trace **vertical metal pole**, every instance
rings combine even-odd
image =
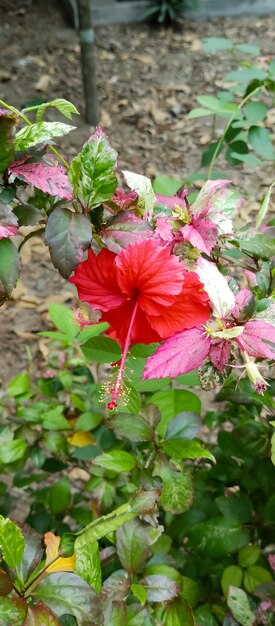
[[[95,48],[94,50],[94,32],[92,22],[92,8],[91,4],[92,0],[77,0],[79,23],[79,35],[81,50],[81,59],[83,83],[86,110],[85,111],[85,119],[89,124],[96,125],[99,120],[99,111],[97,90],[96,77]]]

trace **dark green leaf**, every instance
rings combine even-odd
[[[173,440],[169,441],[162,442],[162,448],[169,457],[177,459],[185,459],[206,458],[211,460],[215,463],[215,458],[211,452],[206,449],[202,447],[200,443],[196,441]]]
[[[101,363],[110,363],[118,361],[121,357],[121,349],[118,343],[112,339],[108,337],[96,337],[89,340],[85,343],[81,345],[81,349],[85,357],[89,361],[95,361]]]
[[[202,423],[200,416],[196,413],[188,411],[177,414],[173,419],[169,421],[167,431],[165,438],[166,440],[183,439],[191,440],[195,438],[198,434],[200,430]]]
[[[19,118],[16,112],[13,112],[6,109],[0,109],[0,170],[0,174],[4,173],[9,164],[13,161],[15,153],[14,139],[16,126],[19,122]]]
[[[222,517],[214,517],[206,521],[200,523],[189,530],[189,545],[191,549],[195,549],[198,553],[206,557],[218,559],[227,554],[236,552],[242,547],[248,543],[250,538],[248,530],[245,529],[230,520],[227,520]]]
[[[76,558],[75,573],[78,575],[90,585],[91,585],[96,592],[100,592],[102,584],[101,568],[98,541],[94,541],[81,547],[77,541],[75,544],[75,552]]]
[[[94,429],[102,422],[103,418],[103,416],[98,413],[94,412],[86,412],[81,415],[78,418],[75,424],[75,431],[82,431],[86,432],[90,430]]]
[[[133,442],[146,441],[151,441],[153,438],[153,430],[148,421],[143,417],[139,415],[135,415],[125,413],[121,414],[117,414],[111,418],[107,422],[107,426],[113,430],[118,438],[124,438],[128,439]]]
[[[91,225],[88,218],[84,215],[73,212],[67,208],[57,207],[49,216],[45,232],[45,241],[49,248],[53,264],[64,278],[68,278],[76,267],[79,262],[83,259],[84,252],[90,245],[92,237]]]
[[[275,238],[271,238],[264,234],[258,234],[248,239],[242,240],[239,243],[240,247],[243,251],[251,254],[258,258],[265,258],[269,259],[271,257],[275,255]]]
[[[72,573],[64,572],[50,574],[44,578],[32,593],[32,596],[45,603],[58,616],[68,613],[74,615],[77,620],[79,626],[91,626],[91,616],[95,619],[95,615],[98,611],[98,602],[96,594],[89,585],[78,576]]]
[[[70,482],[67,478],[63,477],[53,485],[50,490],[49,499],[49,503],[50,509],[53,515],[57,516],[63,513],[68,509],[70,503],[71,497],[71,491]]]
[[[233,521],[241,523],[248,523],[252,521],[253,509],[250,500],[246,494],[235,493],[237,494],[228,494],[228,496],[221,496],[216,498],[215,502],[219,510],[224,516],[227,520],[231,519]]]
[[[19,226],[35,225],[40,222],[43,216],[40,210],[30,204],[22,204],[14,207],[13,211],[17,218]]]
[[[8,238],[4,238],[0,240],[0,303],[7,297],[9,297],[12,291],[15,286],[19,276],[20,264],[20,258],[16,247],[12,241]]]
[[[152,541],[149,532],[149,526],[137,519],[132,519],[116,531],[116,537],[117,553],[121,563],[125,570],[130,574],[135,574],[141,571],[150,554]]]
[[[147,576],[140,580],[140,584],[144,586],[147,591],[147,600],[149,603],[160,602],[164,602],[171,599],[177,597],[179,590],[175,582],[165,576],[161,575],[150,575],[152,576]]]
[[[260,557],[260,549],[258,545],[249,545],[242,548],[241,548],[238,554],[238,562],[241,567],[245,567],[245,568],[256,564]]]
[[[181,598],[178,598],[170,602],[165,614],[164,626],[194,626],[195,622],[193,613],[187,601]]]
[[[201,403],[199,398],[193,392],[177,389],[175,390],[160,391],[152,395],[149,402],[156,404],[160,411],[161,415],[161,420],[157,427],[157,432],[163,437],[165,436],[169,421],[176,416],[184,411],[184,412],[189,411],[197,413],[200,413],[201,409]]]
[[[41,536],[32,528],[26,524],[20,524],[20,529],[24,538],[25,542],[23,557],[21,561],[17,567],[17,576],[21,582],[25,582],[40,562],[43,553],[42,540]]]
[[[106,136],[99,127],[84,146],[80,154],[72,161],[69,172],[69,179],[73,186],[75,194],[83,205],[89,209],[96,207],[110,199],[114,193],[117,186],[117,180],[115,174],[117,155],[116,151],[112,149],[108,142]]]

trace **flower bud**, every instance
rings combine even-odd
[[[262,395],[267,389],[269,385],[268,384],[261,374],[256,363],[248,358],[247,353],[244,353],[244,357],[246,373],[250,381],[253,388],[257,393]]]

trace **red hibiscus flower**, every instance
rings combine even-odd
[[[197,275],[192,272],[186,272],[183,265],[178,258],[170,253],[168,248],[164,248],[153,240],[145,240],[129,246],[117,255],[103,248],[98,255],[89,249],[88,259],[77,266],[74,276],[69,281],[77,286],[79,299],[90,304],[92,308],[102,312],[102,321],[107,321],[110,325],[109,334],[120,342],[123,347],[123,354],[121,362],[121,376],[129,346],[134,343],[149,343],[162,340],[184,329],[198,326],[206,321],[210,316],[209,300]]]

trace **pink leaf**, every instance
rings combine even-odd
[[[173,211],[178,207],[182,208],[183,210],[186,206],[186,203],[185,198],[188,194],[188,190],[186,189],[181,190],[183,191],[180,190],[175,194],[172,196],[168,196],[157,194],[156,195],[157,203],[155,204],[159,205],[163,205],[170,209]]]
[[[153,235],[153,232],[148,223],[144,220],[127,211],[120,213],[109,220],[101,232],[102,239],[109,250],[116,253],[120,252],[129,245],[148,239],[152,239]]]
[[[273,359],[275,358],[275,327],[265,321],[257,320],[250,320],[245,324],[243,334],[235,339],[242,351],[246,351],[249,355],[253,357]]]
[[[167,243],[172,242],[173,238],[174,238],[173,227],[170,219],[168,221],[166,217],[161,217],[156,220],[156,224],[155,233],[161,240],[161,242],[163,242]]]
[[[254,310],[255,304],[255,298],[253,293],[247,288],[242,288],[237,294],[235,300],[235,305],[232,314],[235,319],[239,321],[243,321],[251,317]]]
[[[204,184],[199,193],[195,201],[191,207],[191,211],[194,216],[198,217],[202,217],[206,215],[209,211],[212,205],[213,197],[219,189],[220,189],[232,181],[220,179],[218,180],[209,180]]]
[[[116,214],[120,211],[125,211],[131,208],[133,210],[137,206],[138,202],[138,197],[137,192],[133,191],[126,193],[123,188],[118,187],[115,193],[112,198],[103,205],[106,206],[109,211]]]
[[[18,226],[18,222],[16,217],[12,211],[12,208],[7,204],[0,202],[0,239],[7,238],[11,238],[17,234]]]
[[[59,165],[56,166],[47,164],[43,161],[35,162],[22,163],[22,159],[19,160],[12,163],[9,167],[9,173],[11,173],[28,184],[30,184],[48,194],[69,200],[73,200],[73,190],[63,167]]]
[[[218,235],[218,231],[217,226],[210,221],[206,220],[197,220],[192,224],[188,224],[182,228],[180,230],[183,236],[184,241],[188,241],[195,247],[209,255],[211,251],[217,240]]]
[[[230,358],[231,350],[231,345],[232,347],[231,341],[225,340],[219,341],[221,340],[212,340],[209,354],[211,361],[215,368],[219,370],[219,371],[223,371],[228,362]]]
[[[209,353],[211,340],[205,333],[202,327],[182,331],[167,340],[157,349],[156,353],[148,358],[145,367],[143,374],[143,380],[153,378],[176,377],[199,367]]]

